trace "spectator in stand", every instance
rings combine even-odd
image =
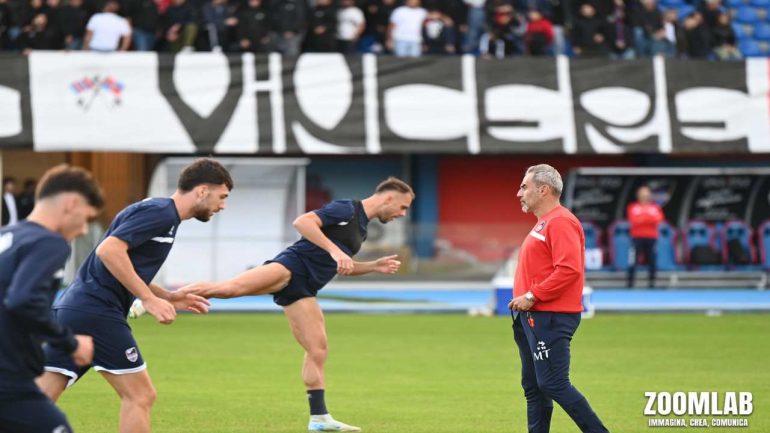
[[[553,52],[557,55],[565,55],[567,51],[567,42],[565,33],[566,17],[567,19],[566,8],[566,0],[547,0],[547,7],[549,12],[546,16],[553,25],[554,37]]]
[[[510,4],[497,4],[488,12],[492,17],[488,33],[481,39],[480,46],[482,57],[487,58],[495,57],[500,58],[509,57],[524,54],[525,50],[524,36],[527,29],[527,23],[526,18],[517,13]]]
[[[21,35],[18,40],[19,47],[26,56],[33,50],[57,50],[62,48],[61,39],[55,30],[51,29],[48,24],[48,19],[46,13],[40,13],[33,18],[32,23]]]
[[[721,13],[718,18],[717,24],[711,31],[713,39],[713,55],[720,60],[742,60],[742,55],[736,46],[736,36],[734,30],[731,25],[731,20],[729,14],[725,13]]]
[[[237,12],[238,26],[237,33],[240,49],[245,52],[260,53],[264,53],[269,52],[270,42],[270,25],[267,13],[262,4],[262,0],[248,0],[245,6]]]
[[[18,216],[18,220],[24,220],[31,213],[35,203],[35,192],[37,184],[36,180],[30,178],[25,181],[22,192],[16,197]]]
[[[642,0],[642,8],[638,10],[637,21],[642,30],[640,45],[640,56],[652,56],[666,53],[667,49],[666,34],[664,29],[662,12],[658,9],[656,0]]]
[[[22,31],[29,29],[33,20],[38,14],[46,12],[47,7],[42,0],[30,0],[26,3],[19,1],[22,5],[19,9],[20,16],[19,19],[19,23]]]
[[[423,24],[422,35],[425,47],[426,54],[433,55],[440,55],[453,54],[455,51],[455,37],[454,26],[452,20],[437,9],[429,10],[426,20]]]
[[[702,15],[705,25],[708,29],[712,29],[718,25],[719,16],[723,13],[722,4],[721,0],[705,0],[701,8],[699,9]]]
[[[0,50],[5,49],[9,49],[11,44],[10,31],[13,25],[13,13],[11,8],[8,4],[8,0],[0,0]]]
[[[61,8],[60,19],[60,26],[61,34],[64,39],[64,48],[68,50],[82,50],[86,26],[88,21],[88,14],[83,8],[83,0],[68,0],[65,6]]]
[[[396,0],[371,0],[365,8],[364,11],[366,26],[362,43],[364,51],[380,54],[386,52],[386,45],[390,21],[390,17],[397,6]]]
[[[87,23],[83,49],[88,50],[104,52],[127,51],[131,42],[131,28],[129,22],[124,18],[118,15],[119,5],[116,0],[108,0],[104,6],[103,12],[93,15]]]
[[[5,226],[17,223],[19,221],[18,214],[18,208],[16,196],[17,180],[13,177],[4,177],[2,184],[2,196],[0,202],[0,206],[2,209],[2,217],[0,220],[0,226]]]
[[[228,4],[228,0],[211,0],[203,5],[202,12],[203,23],[206,33],[209,48],[213,51],[233,51],[232,42],[235,37],[235,29],[237,25],[237,18],[235,18],[236,6]]]
[[[553,27],[549,20],[545,18],[541,12],[537,10],[533,10],[529,12],[529,20],[524,37],[527,53],[533,56],[544,56],[550,54],[554,38],[554,34]]]
[[[308,26],[308,31],[304,41],[304,51],[309,52],[337,52],[337,10],[333,4],[333,0],[317,0],[317,4],[310,15]]]
[[[484,34],[485,28],[486,15],[485,0],[463,0],[463,1],[467,7],[467,32],[465,36],[465,42],[463,48],[463,52],[469,54],[478,54],[480,37]]]
[[[154,0],[124,0],[126,15],[132,26],[132,36],[133,48],[137,51],[151,51],[155,48],[157,37],[157,33],[159,26],[159,13],[158,8]]]
[[[666,57],[679,57],[686,52],[686,39],[682,30],[678,22],[678,12],[674,9],[669,9],[664,14],[664,24],[666,51]]]
[[[579,16],[575,18],[573,25],[572,34],[573,50],[576,55],[584,58],[595,57],[605,54],[605,34],[604,22],[596,15],[596,11],[592,4],[588,3],[584,3],[580,8]]]
[[[355,6],[354,0],[341,0],[339,9],[337,13],[337,45],[340,53],[349,55],[356,53],[359,40],[363,33],[366,27],[365,17],[361,9]]]
[[[61,0],[46,0],[46,7],[44,8],[44,12],[47,18],[48,25],[47,26],[52,32],[58,46],[62,48],[64,47],[63,35],[61,29],[62,25],[61,8]]]
[[[307,30],[307,24],[309,20],[310,8],[306,0],[271,0],[267,3],[272,27],[271,40],[273,51],[279,52],[289,57],[295,57],[299,55],[301,46]]]
[[[427,11],[420,6],[420,0],[406,0],[404,5],[395,9],[390,18],[390,24],[388,28],[387,47],[392,50],[397,57],[420,57],[422,54],[422,27],[427,15]]]
[[[611,59],[631,59],[635,58],[633,27],[626,12],[625,6],[622,2],[618,2],[613,12],[608,18],[608,22],[605,28],[606,40],[606,45]]]
[[[705,59],[710,55],[712,46],[712,40],[708,29],[704,24],[702,15],[698,12],[694,12],[685,19],[683,24],[685,36],[687,43],[687,56],[692,59]]]
[[[651,288],[655,287],[656,265],[656,244],[658,236],[658,225],[666,219],[660,206],[652,200],[652,194],[650,188],[646,186],[640,186],[637,191],[637,201],[628,205],[626,214],[630,224],[630,234],[633,244],[632,259],[628,271],[628,287],[633,289],[636,269],[641,255],[645,257],[649,272],[648,286]]]
[[[185,0],[172,0],[172,5],[166,9],[164,30],[165,40],[169,49],[173,52],[186,51],[193,51],[193,47],[198,33],[198,15],[194,7]]]

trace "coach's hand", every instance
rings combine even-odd
[[[333,259],[337,264],[337,273],[344,275],[348,275],[352,273],[354,269],[354,263],[352,259],[346,254],[340,250],[337,251],[330,254]]]
[[[71,355],[76,366],[81,367],[87,366],[91,364],[93,357],[93,352],[94,350],[92,337],[87,335],[74,335],[78,343],[76,350]]]
[[[169,302],[158,297],[154,296],[142,300],[143,305],[147,313],[151,314],[154,317],[162,324],[170,324],[176,319],[176,311],[173,305]]]
[[[531,309],[534,304],[534,302],[527,300],[524,295],[522,295],[511,300],[508,305],[508,308],[515,311],[527,311]]]
[[[386,274],[394,274],[399,271],[401,262],[397,260],[398,255],[392,255],[377,259],[375,263],[375,271]]]
[[[183,291],[176,291],[170,293],[168,301],[169,300],[176,310],[184,310],[193,312],[199,314],[206,314],[209,310],[210,302],[205,298],[195,294],[182,292]]]

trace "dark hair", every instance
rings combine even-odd
[[[67,192],[73,192],[82,195],[91,206],[97,209],[102,209],[105,203],[102,190],[89,171],[79,167],[73,167],[67,164],[60,164],[46,171],[40,180],[37,187],[35,196],[37,200],[43,199]]]
[[[233,190],[233,181],[227,169],[214,159],[206,158],[200,158],[184,168],[180,174],[177,187],[181,192],[188,192],[200,185],[204,184],[225,185],[229,190]]]
[[[4,186],[9,183],[17,183],[17,182],[16,178],[12,177],[8,176],[10,177],[4,177],[2,180],[2,185]]]
[[[411,187],[405,182],[395,177],[391,176],[376,186],[375,193],[380,193],[388,191],[394,191],[405,194],[411,194],[413,198],[415,195]]]

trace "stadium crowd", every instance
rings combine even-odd
[[[524,55],[539,56],[562,54],[586,58],[606,57],[628,59],[660,55],[678,57],[729,60],[741,58],[730,13],[720,0],[678,0],[677,8],[669,8],[670,0],[661,5],[654,0],[285,0],[0,0],[0,45],[5,51],[56,50],[83,50],[106,51],[126,50],[171,52],[216,50],[226,52],[282,53],[291,57],[303,52],[325,52],[393,54],[400,56],[471,54],[499,58]]]

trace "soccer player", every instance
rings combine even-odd
[[[351,257],[358,252],[367,234],[367,225],[373,217],[384,223],[405,216],[414,197],[411,187],[401,180],[391,177],[380,183],[371,196],[363,200],[338,200],[314,211],[303,214],[294,221],[294,226],[303,237],[264,265],[254,268],[223,282],[194,284],[182,289],[209,298],[229,298],[253,295],[272,294],[274,301],[283,308],[295,338],[305,351],[302,375],[310,406],[310,420],[308,426],[309,431],[340,431],[357,432],[361,429],[335,420],[327,410],[324,396],[325,384],[324,365],[327,358],[327,338],[323,314],[315,295],[338,273],[344,275],[360,275],[372,272],[391,274],[397,272],[400,266],[397,256],[389,256],[367,262],[354,261]]]
[[[63,413],[35,385],[34,379],[43,372],[43,342],[58,349],[68,361],[78,366],[90,365],[93,353],[93,344],[90,336],[73,334],[71,330],[58,324],[50,307],[60,286],[64,265],[70,253],[69,241],[86,233],[89,221],[95,217],[104,204],[101,190],[87,170],[61,165],[48,170],[40,181],[37,190],[36,204],[26,220],[0,230],[0,345],[0,431],[7,433],[69,433],[71,429]]]
[[[640,186],[637,191],[637,201],[628,205],[627,210],[627,215],[630,225],[630,234],[633,242],[632,259],[627,275],[627,283],[629,288],[633,289],[637,265],[641,256],[645,257],[649,269],[648,284],[650,288],[654,288],[657,263],[655,249],[658,237],[658,225],[665,220],[664,214],[660,206],[652,200],[651,189],[647,186]]]
[[[204,222],[223,209],[233,183],[229,173],[222,165],[211,159],[198,159],[181,171],[175,193],[169,198],[149,198],[131,205],[121,211],[114,219],[101,242],[81,266],[75,279],[55,305],[57,320],[77,332],[92,335],[94,340],[93,368],[101,373],[121,398],[120,433],[145,433],[150,431],[150,411],[156,394],[142,356],[125,318],[135,298],[141,299],[147,312],[163,324],[170,324],[176,318],[176,310],[188,310],[198,313],[206,313],[208,301],[196,295],[167,291],[151,282],[171,250],[180,222],[194,217]],[[45,373],[38,381],[39,386],[52,400],[56,401],[63,391],[86,373],[90,367],[80,367],[72,362],[64,351],[51,347],[46,349]]]
[[[549,433],[554,400],[559,404],[584,433],[604,433],[608,432],[583,395],[570,383],[569,376],[571,339],[581,321],[585,239],[581,224],[576,217],[558,202],[564,185],[560,175],[551,165],[539,164],[528,168],[517,194],[523,211],[532,213],[539,219],[521,245],[514,283],[514,297],[508,305],[514,317],[513,330],[522,365],[522,384],[527,402],[528,432],[533,433]]]

